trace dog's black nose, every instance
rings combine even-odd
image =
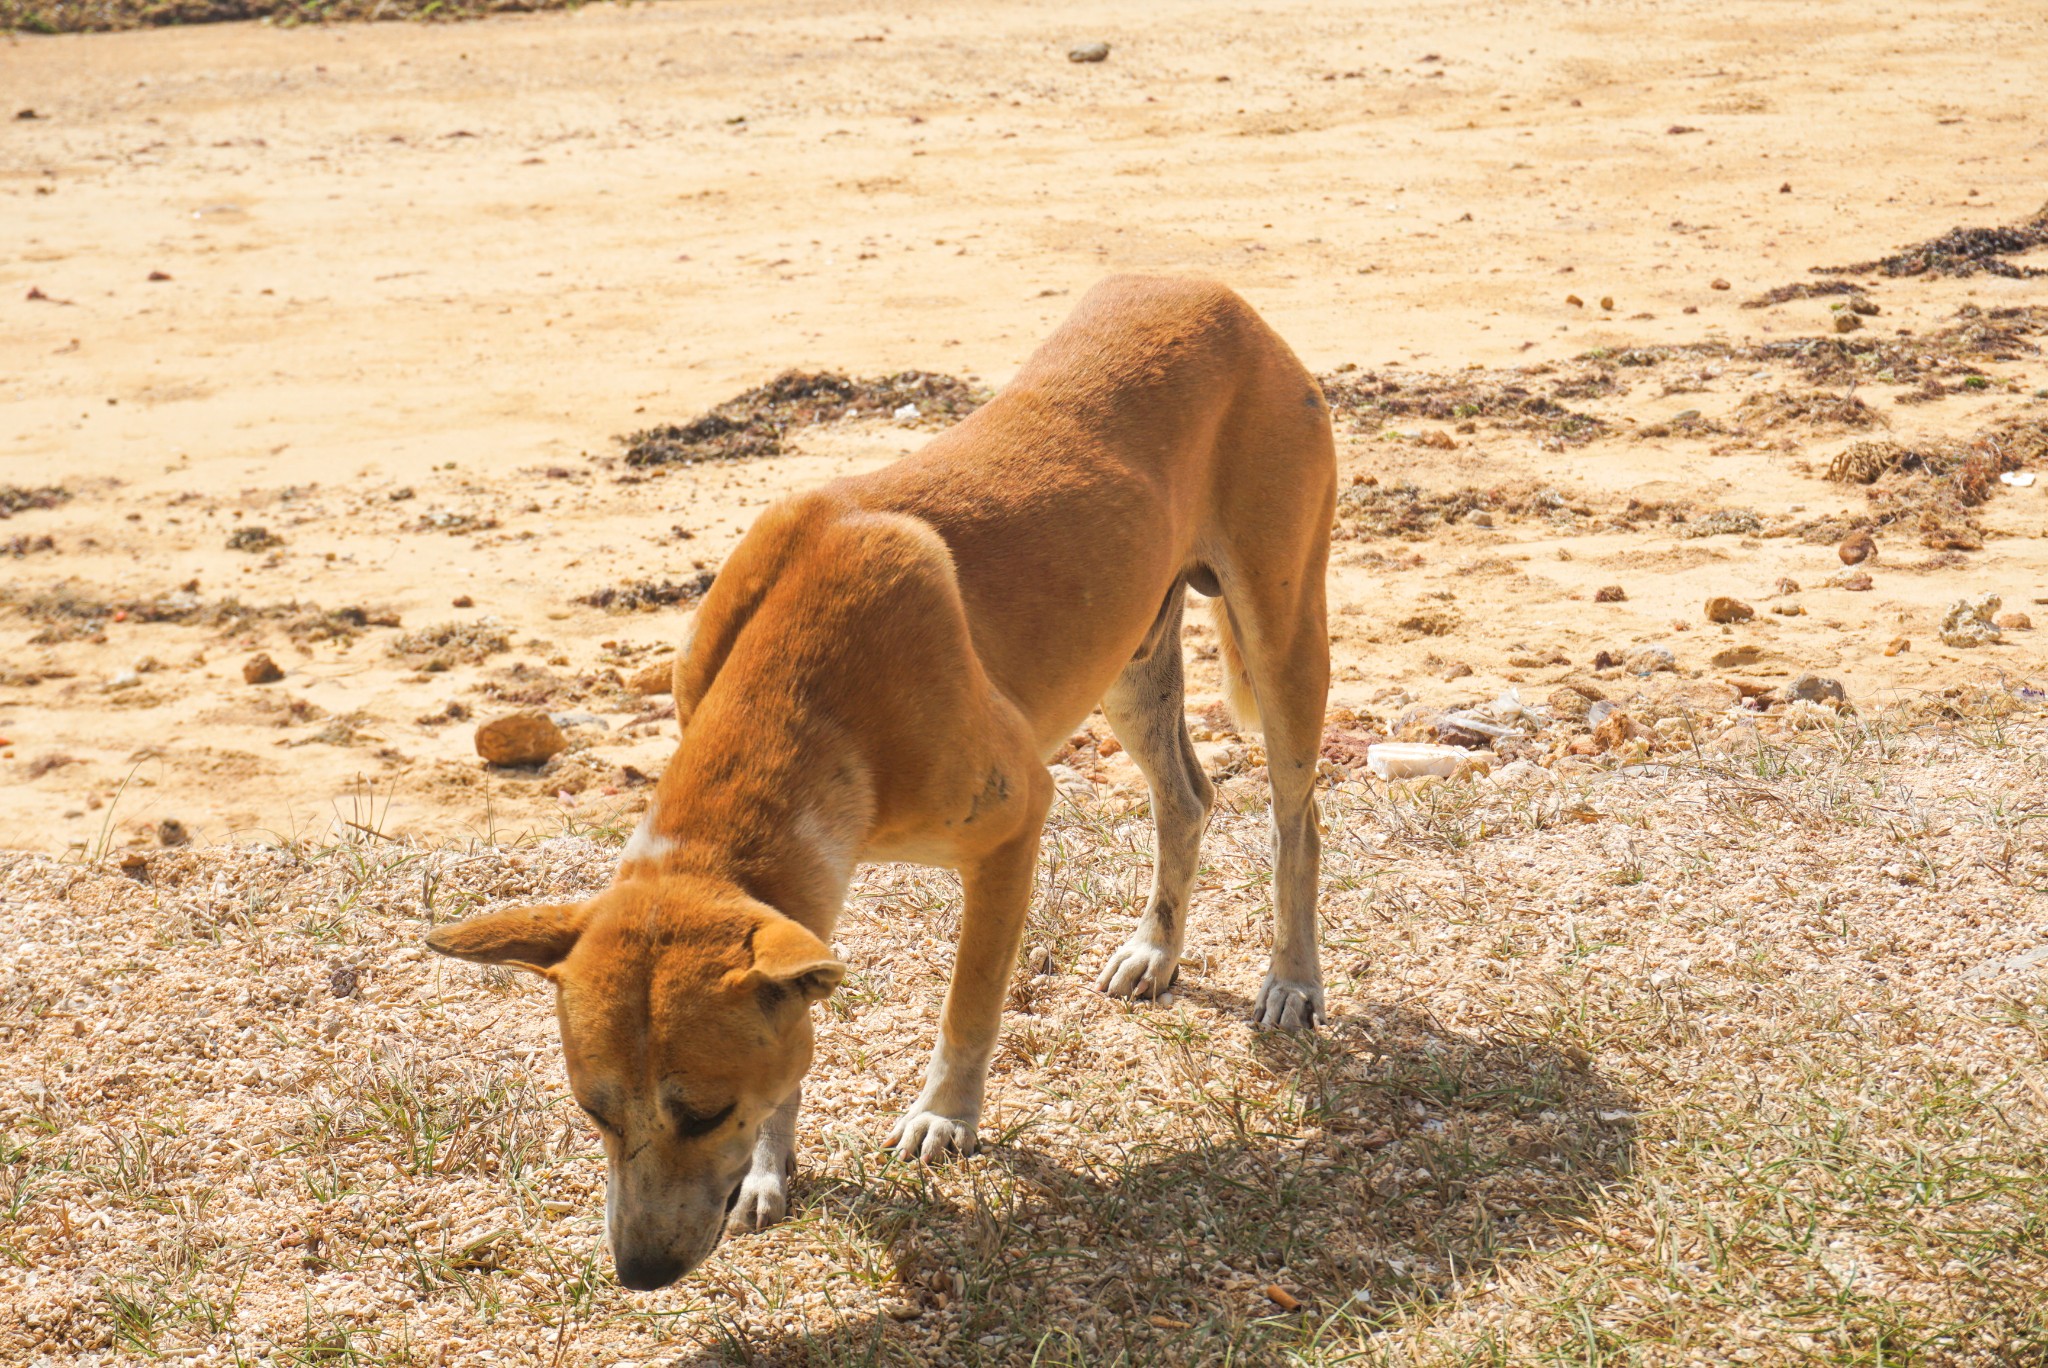
[[[674,1283],[688,1268],[684,1262],[665,1255],[652,1256],[636,1255],[616,1259],[616,1269],[619,1282],[628,1289],[639,1291],[652,1291]]]

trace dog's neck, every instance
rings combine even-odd
[[[822,938],[829,938],[866,838],[872,801],[862,781],[863,769],[829,735],[756,716],[740,719],[705,717],[695,717],[657,787],[650,806],[622,852],[618,880],[685,872],[720,880],[792,918]]]

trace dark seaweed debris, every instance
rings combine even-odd
[[[1800,282],[1774,288],[1755,298],[1743,302],[1739,307],[1749,310],[1771,307],[1782,303],[1809,298],[1858,294],[1862,292],[1860,286],[1844,281]]]
[[[665,579],[658,582],[651,580],[630,581],[617,586],[608,587],[574,598],[574,602],[616,613],[651,611],[664,607],[697,602],[709,591],[716,577],[713,571],[700,571],[679,583]]]
[[[52,486],[32,488],[0,484],[0,519],[9,518],[19,512],[54,508],[71,499],[71,492],[61,487]]]
[[[354,606],[326,611],[315,604],[246,605],[234,597],[210,601],[201,597],[194,583],[180,589],[143,598],[107,599],[73,580],[38,589],[0,587],[0,604],[48,626],[36,639],[39,643],[95,635],[113,621],[217,628],[227,633],[243,632],[263,623],[280,623],[288,636],[298,641],[348,641],[367,628],[400,625],[397,614]]]
[[[851,378],[841,373],[788,370],[761,386],[750,389],[685,423],[659,425],[622,438],[628,465],[692,464],[708,460],[747,460],[783,454],[787,435],[794,428],[855,415],[885,417],[908,405],[916,405],[920,420],[953,420],[973,412],[988,396],[956,377],[913,370],[879,378]]]
[[[1603,434],[1609,426],[1606,420],[1570,409],[1530,387],[1528,376],[1520,372],[1466,372],[1451,376],[1421,374],[1397,378],[1369,371],[1331,373],[1317,378],[1334,415],[1351,417],[1355,429],[1366,429],[1394,419],[1418,418],[1444,422],[1481,421],[1517,430],[1537,429],[1560,441],[1578,445]]]
[[[1840,275],[1876,272],[1890,277],[1929,276],[1967,277],[1982,273],[2012,278],[2028,278],[2048,275],[2048,268],[2017,265],[2003,258],[2048,244],[2048,204],[2028,219],[2006,227],[1958,227],[1930,240],[1903,249],[1892,255],[1848,266],[1815,268],[1817,274]]]

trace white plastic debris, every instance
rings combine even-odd
[[[1451,779],[1462,772],[1471,762],[1471,753],[1456,747],[1424,743],[1388,742],[1371,745],[1367,751],[1367,765],[1373,775],[1383,780],[1396,780],[1432,776]]]
[[[1999,477],[2001,483],[2011,487],[2023,488],[2032,487],[2036,481],[2036,476],[2034,472],[2026,471],[2003,472]]]
[[[903,405],[894,410],[892,416],[895,421],[902,422],[916,421],[921,415],[918,406],[914,402]]]

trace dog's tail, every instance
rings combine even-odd
[[[1225,693],[1241,731],[1255,734],[1262,730],[1258,706],[1251,679],[1246,669],[1226,600],[1220,596],[1212,600],[1211,609],[1219,646],[1219,660],[1223,673]]]

